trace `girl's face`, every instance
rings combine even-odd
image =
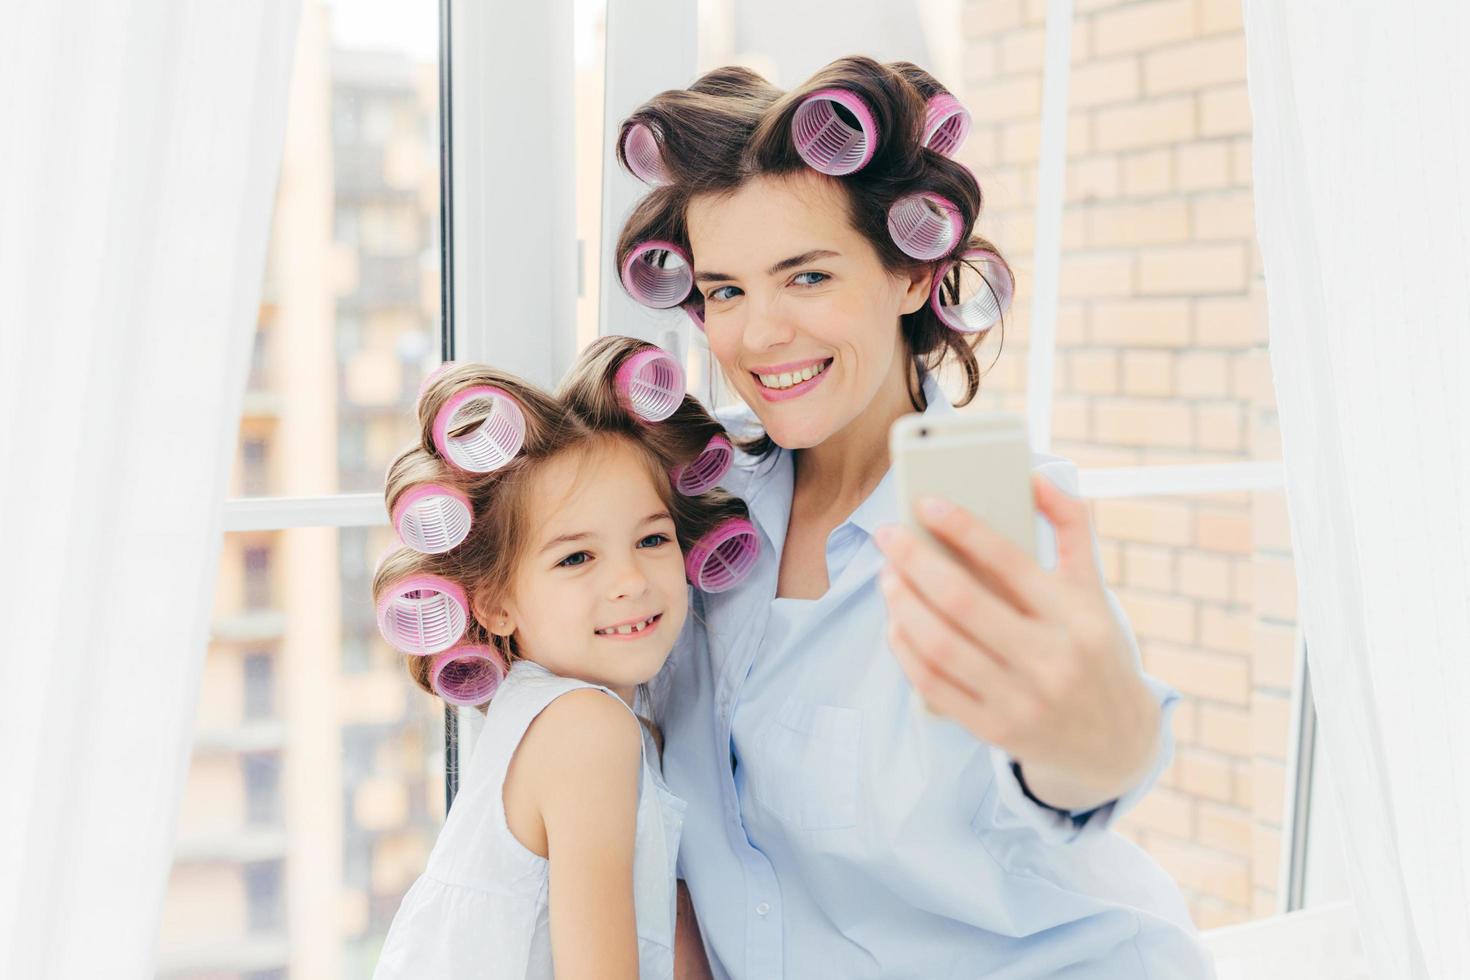
[[[809,171],[784,176],[754,178],[728,196],[703,195],[690,202],[686,218],[697,284],[704,296],[707,342],[728,379],[777,444],[790,449],[810,448],[845,429],[882,393],[889,401],[904,398],[906,359],[898,317],[916,310],[928,299],[930,277],[927,272],[894,274],[883,267],[873,246],[849,223],[845,196],[834,181]]]
[[[512,598],[488,625],[501,636],[514,632],[520,655],[558,674],[602,684],[628,697],[633,687],[650,679],[661,668],[685,622],[688,598],[683,559],[675,534],[675,525],[640,450],[616,439],[548,461],[536,474],[528,490],[531,535],[511,585]]]

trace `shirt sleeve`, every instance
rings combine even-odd
[[[1172,761],[1175,749],[1171,717],[1180,699],[1178,691],[1156,678],[1142,674],[1144,682],[1160,707],[1160,729],[1158,753],[1151,768],[1140,782],[1121,796],[1092,810],[1082,811],[1065,811],[1042,803],[1029,793],[1023,782],[1019,764],[1007,753],[997,747],[991,747],[992,770],[1001,805],[997,810],[997,820],[1009,816],[1014,825],[1029,826],[1053,843],[1071,843],[1082,837],[1109,829],[1150,791]],[[1074,497],[1080,493],[1076,464],[1064,459],[1037,454],[1033,467]],[[1113,591],[1105,586],[1104,593],[1110,608],[1128,640],[1135,664],[1142,673],[1142,659],[1137,641],[1126,614]],[[1049,524],[1038,515],[1038,563],[1049,570],[1055,568],[1057,559],[1055,533]],[[1094,534],[1093,544],[1094,562],[1101,566],[1098,545]]]

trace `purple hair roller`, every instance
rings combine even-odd
[[[691,462],[674,468],[671,477],[678,492],[689,497],[701,495],[718,484],[731,467],[734,457],[732,445],[724,435],[715,434],[698,456]]]
[[[958,207],[948,199],[930,192],[918,192],[900,197],[890,208],[887,217],[887,227],[894,241],[903,252],[913,258],[926,261],[940,258],[950,253],[961,242],[962,226],[962,215]]]
[[[426,554],[440,554],[457,547],[468,536],[472,519],[472,510],[468,496],[453,488],[436,484],[423,484],[412,488],[400,498],[394,508],[392,522],[401,541],[415,551]]]
[[[430,685],[438,696],[449,703],[460,706],[476,706],[490,700],[506,675],[506,669],[498,652],[491,647],[470,645],[460,645],[444,651],[436,655],[430,665],[429,674]]]
[[[747,519],[732,518],[721,524],[698,541],[691,549],[686,559],[686,573],[692,585],[708,593],[723,592],[738,585],[752,571],[759,553],[758,538],[754,527]]]
[[[806,98],[797,109],[792,120],[792,135],[798,153],[807,164],[817,171],[830,176],[848,175],[862,169],[871,159],[876,149],[879,133],[872,113],[860,97],[844,89],[829,88],[817,91]],[[843,117],[844,112],[857,123],[856,128]]]
[[[394,584],[390,592],[381,599],[377,608],[377,619],[380,631],[389,644],[402,652],[417,655],[432,655],[453,646],[463,635],[468,617],[468,605],[464,589],[453,582],[436,575],[421,574],[409,576]]]
[[[651,347],[639,351],[626,358],[619,367],[616,376],[616,384],[626,406],[640,418],[647,422],[660,422],[672,415],[682,403],[685,393],[685,378],[678,363],[668,352],[656,347]]]
[[[968,136],[972,122],[970,112],[949,92],[939,92],[928,100],[922,134],[921,145],[946,157],[953,157]]]
[[[479,473],[492,472],[509,463],[521,449],[525,433],[525,419],[518,403],[506,392],[493,386],[473,386],[460,391],[448,399],[436,415],[432,430],[433,443],[440,455],[463,470]],[[457,435],[450,434],[465,424],[464,419],[473,416],[475,403],[481,403],[490,402],[488,413],[481,423],[467,432]]]
[[[667,309],[680,304],[687,298],[694,284],[693,272],[688,255],[674,243],[656,240],[641,243],[630,252],[623,264],[621,278],[625,289],[639,303],[657,309]]]
[[[670,178],[663,162],[660,144],[649,125],[639,122],[629,127],[624,137],[623,148],[623,157],[632,173],[646,184],[655,186],[670,183]]]
[[[989,329],[1009,307],[1014,287],[1012,278],[999,256],[988,250],[974,249],[968,251],[941,276],[936,278],[931,296],[931,308],[950,329],[963,333],[979,333]],[[958,269],[960,273],[960,295],[955,303],[945,304],[940,291],[950,269]]]

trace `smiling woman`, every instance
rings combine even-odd
[[[982,201],[974,174],[948,157],[964,134],[963,111],[936,80],[913,65],[844,57],[787,95],[744,68],[716,69],[685,90],[656,95],[624,123],[653,135],[662,180],[633,211],[619,238],[619,260],[655,239],[693,266],[685,307],[695,312],[726,381],[748,406],[724,416],[741,449],[723,485],[748,500],[761,554],[746,585],[725,594],[696,596],[694,621],[657,686],[669,785],[689,802],[680,857],[717,976],[1208,976],[1180,893],[1160,867],[1110,828],[1153,784],[1171,754],[1169,718],[1178,693],[1142,674],[1126,619],[1098,576],[1091,529],[1069,461],[1037,454],[1031,484],[1047,526],[1039,559],[998,546],[993,532],[953,507],[925,525],[958,548],[957,559],[890,527],[899,517],[887,447],[889,427],[904,414],[954,412],[935,374],[955,367],[967,402],[980,388],[976,347],[1003,315],[1013,283],[995,246],[972,234]],[[982,275],[985,292],[969,304],[959,278],[966,271]]]

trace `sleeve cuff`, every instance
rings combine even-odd
[[[1019,765],[1006,752],[993,745],[990,750],[994,779],[1000,805],[995,813],[998,821],[1008,815],[1015,826],[1029,826],[1050,843],[1072,843],[1083,837],[1109,830],[1120,817],[1134,807],[1153,787],[1162,773],[1172,761],[1174,749],[1171,718],[1181,696],[1172,687],[1145,674],[1144,680],[1160,705],[1160,736],[1159,751],[1150,770],[1140,782],[1121,796],[1096,808],[1085,811],[1064,811],[1041,803],[1028,793],[1019,776]]]

